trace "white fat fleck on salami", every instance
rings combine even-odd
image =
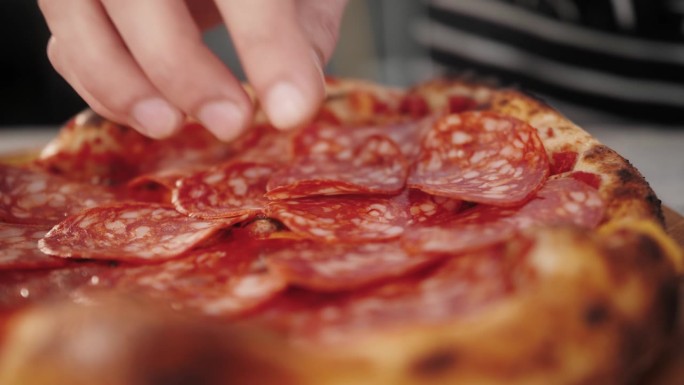
[[[402,240],[405,248],[410,252],[425,253],[449,253],[456,254],[488,246],[508,239],[518,231],[535,226],[571,225],[589,228],[596,228],[603,218],[605,206],[597,191],[589,186],[570,177],[550,179],[529,202],[521,206],[504,208],[483,205],[474,207],[440,226],[417,226],[406,232]]]
[[[43,225],[26,225],[18,224],[0,223],[0,270],[21,269],[50,268],[64,265],[68,262],[63,259],[50,256],[40,251],[38,247],[38,242],[47,232],[50,228]]]
[[[106,205],[84,211],[68,218],[53,228],[39,243],[40,250],[48,254],[68,258],[79,258],[132,261],[164,260],[176,257],[202,242],[220,230],[244,219],[240,217],[217,220],[202,220],[188,217],[176,211],[172,206],[152,203],[122,203],[111,205]]]
[[[54,225],[69,215],[77,213],[84,209],[94,207],[102,203],[117,200],[112,190],[105,187],[72,181],[42,171],[5,165],[0,165],[0,220],[11,223]]]
[[[266,196],[270,199],[285,199],[318,195],[369,194],[394,194],[399,192],[404,186],[408,170],[407,162],[396,144],[386,136],[374,135],[359,143],[351,137],[338,137],[330,139],[320,139],[312,144],[307,154],[296,157],[292,165],[274,174],[268,183]]]
[[[270,202],[267,208],[267,215],[281,221],[292,231],[303,236],[311,238],[318,238],[328,241],[343,241],[355,242],[396,238],[402,234],[409,218],[405,205],[392,199],[373,197],[339,196],[341,197],[324,197]]]
[[[177,210],[194,217],[203,218],[226,218],[245,215],[256,215],[262,213],[267,201],[264,197],[266,190],[266,184],[272,173],[276,170],[276,166],[251,162],[232,162],[227,164],[197,173],[188,177],[180,179],[173,194],[173,202]]]
[[[440,195],[462,200],[500,206],[513,206],[518,205],[531,197],[543,184],[549,173],[549,163],[545,149],[534,128],[522,121],[488,112],[468,112],[456,115],[448,115],[437,121],[426,135],[408,181],[408,186],[436,195]]]
[[[408,255],[397,241],[377,242],[350,245],[339,243],[334,244],[306,241],[298,241],[286,245],[265,255],[266,263],[274,270],[279,272],[291,284],[319,291],[337,291],[354,289],[368,284],[401,276],[421,268],[434,261],[433,257],[413,255]]]
[[[180,258],[154,265],[147,265],[117,270],[109,279],[116,288],[165,302],[174,309],[190,309],[210,316],[233,317],[252,309],[269,300],[287,287],[285,280],[265,267],[260,261],[261,247],[254,242],[244,239],[240,240],[228,239],[207,248],[194,250]]]

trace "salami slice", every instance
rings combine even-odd
[[[453,219],[459,214],[460,210],[463,205],[462,201],[445,197],[430,195],[419,190],[410,189],[396,198],[409,207],[410,218],[409,225],[420,224],[425,226],[432,225],[437,225]]]
[[[263,212],[267,202],[264,197],[267,182],[277,167],[264,163],[242,162],[231,162],[222,166],[203,171],[179,180],[177,187],[174,191],[174,203],[177,210],[191,216],[201,218],[226,218],[247,215],[255,215]]]
[[[78,182],[74,182],[42,171],[5,165],[0,165],[0,220],[12,223],[35,224],[51,225],[59,222],[69,215],[77,213],[86,208],[94,207],[101,203],[115,201],[116,197],[111,189],[101,186]]]
[[[545,149],[534,128],[522,121],[488,112],[468,112],[456,115],[449,115],[439,120],[427,134],[413,171],[409,178],[408,186],[436,195],[499,206],[516,206],[530,198],[543,184],[549,173],[549,163]]]
[[[270,199],[284,199],[320,195],[365,194],[396,194],[403,188],[407,175],[407,164],[400,150],[392,140],[382,136],[372,136],[354,150],[349,146],[339,146],[338,139],[329,139],[317,141],[310,155],[296,159],[293,165],[273,175],[268,183],[266,196]]]
[[[603,218],[605,206],[597,191],[587,185],[572,178],[562,178],[550,179],[531,201],[518,208],[503,208],[492,206],[478,206],[463,213],[463,215],[441,226],[415,228],[405,234],[402,240],[408,251],[421,253],[443,253],[456,254],[481,248],[508,239],[518,231],[536,226],[572,225],[590,228],[596,227]]]
[[[331,244],[308,241],[289,243],[275,251],[266,254],[266,264],[286,277],[288,283],[318,291],[337,291],[355,289],[373,283],[401,276],[419,269],[435,261],[435,258],[424,256],[411,256],[405,252],[398,241],[380,242],[357,244]]]
[[[290,290],[254,318],[256,322],[264,322],[298,342],[332,343],[341,344],[352,335],[358,335],[407,326],[432,325],[471,315],[496,303],[521,290],[534,281],[533,269],[527,259],[530,248],[528,240],[520,239],[505,247],[491,247],[475,253],[448,259],[433,268],[406,277],[368,288],[334,295],[301,290]]]
[[[165,302],[177,310],[190,309],[212,316],[232,317],[259,306],[286,288],[286,283],[283,278],[267,269],[260,258],[261,245],[247,240],[222,242],[208,248],[195,250],[183,257],[156,265],[147,265],[116,270],[110,279],[114,284],[115,288]]]
[[[45,226],[0,223],[0,270],[21,269],[49,268],[63,266],[68,262],[63,259],[50,256],[45,254],[38,249],[38,242],[47,232],[49,228]]]
[[[292,231],[305,237],[328,241],[347,242],[357,242],[398,238],[403,233],[408,220],[407,208],[395,200],[373,197],[339,196],[341,197],[321,197],[314,199],[307,198],[296,200],[270,202],[267,208],[267,215],[281,221]]]
[[[269,125],[262,125],[254,128],[262,133],[255,144],[249,147],[244,147],[241,152],[232,160],[238,160],[244,162],[253,162],[264,163],[272,165],[283,165],[289,163],[293,158],[293,153],[292,142],[294,133],[292,132],[278,130]]]
[[[123,203],[90,209],[68,218],[53,228],[39,243],[40,250],[48,254],[68,258],[79,258],[134,261],[160,261],[177,257],[205,240],[220,230],[244,219],[240,217],[221,220],[201,220],[187,217],[168,205],[148,203]]]

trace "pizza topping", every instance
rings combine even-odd
[[[601,176],[593,173],[581,171],[577,171],[569,174],[571,178],[584,183],[588,185],[597,190],[601,187]]]
[[[407,192],[396,198],[401,200],[406,199],[410,214],[410,219],[409,224],[433,225],[437,225],[452,219],[457,215],[462,206],[462,201],[440,196],[436,196],[425,193],[419,190],[409,189]]]
[[[0,165],[0,220],[5,222],[31,224],[41,224],[52,225],[62,220],[67,216],[78,212],[86,208],[94,207],[104,202],[115,201],[116,197],[111,190],[106,187],[71,181],[42,171],[5,165]]]
[[[526,257],[531,243],[525,239],[519,239],[509,245],[493,247],[478,252],[449,259],[432,269],[378,286],[332,296],[301,290],[287,292],[268,309],[256,317],[298,341],[322,343],[342,343],[353,334],[372,333],[390,328],[421,324],[425,325],[436,324],[473,313],[522,289],[533,280],[534,275]]]
[[[142,261],[153,260],[158,261],[177,257],[211,236],[221,229],[245,219],[241,217],[221,220],[202,220],[190,218],[177,212],[172,206],[149,203],[123,203],[93,208],[68,218],[53,228],[39,243],[40,249],[47,254],[63,257],[115,260]]]
[[[293,232],[309,238],[316,238],[328,241],[347,242],[354,242],[398,238],[403,232],[408,220],[408,215],[404,205],[391,199],[372,197],[339,196],[335,197],[304,198],[299,200],[277,201],[269,203],[266,214],[281,221]]]
[[[261,134],[256,142],[252,146],[243,148],[241,152],[232,160],[238,160],[244,162],[250,162],[263,163],[275,166],[289,163],[293,159],[292,139],[294,132],[278,130],[269,125],[260,125],[252,129],[259,130]]]
[[[407,166],[400,150],[394,142],[384,136],[372,136],[354,150],[351,146],[339,146],[339,139],[319,140],[312,146],[308,155],[297,159],[291,166],[275,174],[268,183],[268,192],[266,196],[270,199],[284,199],[316,195],[367,194],[395,194],[403,188],[407,175]],[[347,138],[351,144],[352,140]]]
[[[434,258],[423,256],[410,256],[401,247],[398,241],[357,244],[352,245],[339,243],[331,244],[310,241],[289,242],[276,251],[268,253],[266,257],[266,262],[271,268],[284,276],[291,284],[319,291],[336,291],[353,289],[376,282],[404,275],[434,262]]]
[[[50,256],[45,254],[38,249],[38,241],[46,234],[49,229],[44,226],[14,224],[0,223],[0,270],[19,269],[49,268],[63,266],[68,262],[63,259]]]
[[[422,95],[411,93],[409,93],[402,99],[399,106],[399,110],[401,114],[407,115],[414,119],[423,118],[431,113],[430,107],[425,99]]]
[[[232,162],[200,172],[185,178],[180,179],[174,193],[174,203],[178,211],[194,217],[205,218],[223,218],[247,215],[255,215],[261,213],[267,201],[264,197],[266,190],[266,184],[271,175],[275,171],[275,167],[264,163],[242,162]]]
[[[208,248],[195,250],[180,258],[155,265],[132,267],[115,271],[111,278],[115,287],[154,299],[167,302],[174,309],[193,309],[211,316],[234,316],[256,307],[270,299],[286,287],[286,283],[283,278],[267,269],[260,259],[261,245],[245,239],[236,240],[228,239]]]
[[[478,102],[468,97],[459,95],[451,95],[448,99],[448,112],[451,114],[461,113],[470,110],[472,110],[478,107]]]
[[[574,151],[563,151],[552,154],[551,167],[551,175],[556,175],[571,171],[573,170],[576,164],[578,157],[578,153]]]
[[[60,130],[59,135],[44,148],[37,161],[38,166],[53,173],[84,182],[103,184],[117,184],[130,178],[139,172],[139,166],[144,159],[146,150],[154,141],[131,128],[106,120],[90,110],[86,110],[78,115],[64,127]]]
[[[422,144],[422,148],[413,172],[409,178],[409,186],[436,195],[446,196],[463,200],[500,206],[514,206],[527,200],[539,189],[548,176],[549,168],[546,152],[534,128],[519,120],[487,112],[469,112],[458,115],[449,115],[439,120],[428,133]]]
[[[596,190],[571,178],[550,179],[534,198],[522,206],[513,208],[502,208],[494,206],[478,206],[466,211],[460,216],[441,226],[416,228],[406,233],[402,240],[408,251],[421,253],[443,253],[454,254],[478,249],[508,239],[518,231],[535,226],[572,225],[589,228],[594,228],[602,221],[605,208],[604,204]]]

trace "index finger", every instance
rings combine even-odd
[[[256,93],[272,123],[278,128],[290,128],[303,124],[314,115],[324,97],[324,85],[320,61],[298,23],[296,6],[293,0],[252,0],[248,1],[234,0],[217,0],[218,7],[222,14],[233,39],[244,69]]]

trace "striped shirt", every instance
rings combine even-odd
[[[419,42],[428,48],[434,61],[452,70],[477,69],[478,73],[493,74],[505,82],[514,82],[528,89],[627,117],[660,122],[684,123],[684,0],[427,0],[427,16],[417,24],[416,33]]]

